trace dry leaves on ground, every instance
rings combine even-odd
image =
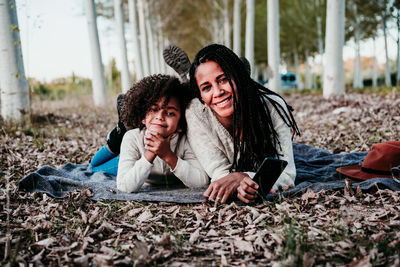
[[[305,192],[301,197],[283,198],[253,206],[246,206],[235,203],[216,206],[207,204],[189,205],[178,205],[171,203],[128,202],[116,201],[91,201],[91,190],[70,193],[66,199],[57,200],[39,193],[30,194],[18,191],[17,184],[23,176],[43,165],[61,166],[67,162],[87,163],[103,142],[108,130],[113,128],[116,118],[115,109],[96,110],[76,101],[65,102],[34,102],[34,121],[30,127],[2,126],[1,138],[0,247],[0,259],[3,264],[42,265],[160,265],[183,266],[206,265],[301,265],[305,266],[322,265],[342,265],[357,266],[380,265],[400,265],[400,193],[378,188],[372,192],[346,189],[339,191]],[[305,95],[293,94],[286,97],[288,103],[294,106],[296,119],[303,134],[294,140],[335,152],[366,151],[375,143],[390,140],[400,140],[400,101],[398,97],[351,93],[328,101],[317,95]]]

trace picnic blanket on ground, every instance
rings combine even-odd
[[[78,189],[89,188],[94,193],[93,199],[97,200],[104,199],[127,200],[162,201],[180,203],[199,203],[203,202],[203,193],[206,188],[201,188],[193,189],[180,187],[176,188],[156,187],[142,187],[138,193],[125,193],[116,189],[116,185],[115,176],[109,175],[102,172],[93,173],[88,164],[76,164],[68,163],[59,169],[49,166],[45,166],[30,174],[21,179],[19,185],[20,189],[26,190],[30,192],[43,192],[55,198],[62,198],[66,196],[66,192],[70,192]],[[310,187],[315,193],[321,190],[338,189],[345,187],[345,180],[336,173],[336,168],[342,166],[360,164],[366,155],[366,152],[358,152],[343,154],[333,154],[328,151],[301,144],[293,143],[293,150],[297,173],[295,183],[296,187],[282,193],[285,196],[289,196],[304,193]],[[400,184],[391,179],[378,177],[367,181],[357,182],[353,182],[354,189],[359,185],[361,189],[365,191],[375,188],[376,184],[380,188],[388,188],[392,190],[400,190]],[[266,199],[273,199],[276,195],[269,194]]]

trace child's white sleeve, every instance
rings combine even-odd
[[[120,156],[118,168],[117,180],[117,189],[124,192],[135,192],[139,190],[149,176],[153,164],[147,161],[147,159],[140,154],[139,147],[140,138],[139,129],[135,129],[125,133],[121,145]]]
[[[174,170],[171,169],[175,176],[181,180],[184,184],[186,186],[190,188],[202,187],[208,185],[209,181],[208,176],[201,166],[199,162],[193,152],[185,135],[182,139],[177,150],[177,154],[178,160]]]

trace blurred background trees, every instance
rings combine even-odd
[[[95,19],[90,16],[90,12],[115,25],[112,32],[97,31],[100,43],[105,34],[119,41],[118,51],[113,51],[121,66],[119,71],[116,67],[115,60],[105,63],[101,59],[101,47],[98,47],[97,60],[93,60],[92,89],[102,96],[104,80],[108,92],[116,93],[125,91],[136,81],[147,75],[155,73],[174,73],[164,62],[162,52],[167,45],[174,44],[183,48],[192,60],[198,50],[210,43],[221,43],[231,48],[240,56],[246,56],[252,65],[252,77],[262,83],[287,72],[292,73],[297,77],[297,89],[324,88],[324,73],[329,70],[328,65],[333,63],[332,58],[327,63],[327,10],[327,5],[332,0],[207,0],[199,1],[177,0],[88,0],[83,2],[87,8],[88,21],[92,33],[96,32]],[[347,87],[361,88],[365,86],[394,85],[400,81],[400,52],[395,61],[390,61],[388,55],[388,38],[397,39],[397,51],[400,51],[400,0],[376,0],[372,1],[346,0],[344,16],[344,42],[339,44],[342,48],[346,44],[354,49],[354,59],[333,64],[342,64],[344,71],[344,82]],[[42,82],[29,79],[32,93],[46,92],[54,89],[55,93],[43,93],[43,97],[63,96],[63,92],[74,92],[76,83],[72,81],[80,80],[86,85],[86,78],[73,76],[64,78],[64,83],[72,82],[60,87],[60,81]],[[379,38],[386,41],[384,51],[378,51],[374,53],[385,53],[385,64],[377,65],[376,54],[371,58],[362,57],[360,52],[362,44],[368,42],[372,43]],[[274,21],[269,13],[280,19],[269,30],[267,25]],[[101,105],[106,102],[95,96],[95,103]],[[269,84],[272,89],[280,91],[279,84]],[[96,37],[89,42],[96,48]],[[273,34],[271,29],[277,30],[279,34]],[[339,93],[344,89],[333,88]],[[102,78],[100,72],[104,73]]]

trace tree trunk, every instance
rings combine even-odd
[[[97,17],[96,12],[94,0],[86,0],[86,11],[88,26],[89,38],[92,63],[92,81],[93,95],[94,105],[99,106],[106,105],[106,87],[104,74],[104,70],[101,53],[98,32],[96,18]]]
[[[321,81],[322,83],[324,72],[324,55],[323,46],[322,29],[322,25],[321,18],[319,15],[317,18],[317,22],[318,40],[318,49],[320,57],[320,62],[319,60],[320,68],[320,73]],[[323,89],[323,84],[322,87]]]
[[[164,37],[163,36],[162,31],[159,35],[159,40],[158,38],[159,43],[159,47],[161,48],[159,52],[160,53],[159,58],[160,56],[160,61],[161,73],[166,73],[166,64],[163,58],[163,51],[165,47]]]
[[[400,85],[400,11],[398,8],[397,13],[397,25],[398,29],[397,46],[397,73],[396,77],[397,81],[397,85]]]
[[[345,12],[345,0],[327,0],[327,7],[326,30],[325,48],[326,60],[327,63],[324,70],[323,97],[328,98],[334,95],[343,94],[345,91],[343,57],[344,34]]]
[[[223,14],[224,22],[224,44],[229,48],[231,48],[231,25],[229,17],[229,0],[224,0]]]
[[[307,89],[311,89],[312,87],[312,78],[310,69],[309,60],[309,53],[307,49],[305,52],[304,66],[305,64],[305,88]]]
[[[391,86],[391,83],[390,72],[391,74],[390,65],[388,53],[387,38],[386,20],[384,16],[383,15],[382,23],[384,36],[385,50],[385,67],[386,65],[385,72],[385,85],[387,86]]]
[[[0,79],[1,101],[1,115],[4,120],[9,120],[21,123],[26,119],[25,115],[29,115],[30,109],[29,87],[25,75],[21,47],[21,43],[19,34],[18,21],[15,0],[0,0]]]
[[[362,67],[361,57],[360,52],[360,46],[361,34],[359,24],[357,7],[355,3],[352,3],[353,13],[354,11],[355,17],[355,23],[353,23],[354,32],[355,50],[354,72],[353,81],[353,88],[363,88]]]
[[[377,76],[378,78],[377,71],[377,67],[376,50],[376,41],[374,37],[373,40],[373,63],[372,80],[372,84],[373,88],[377,87]]]
[[[304,85],[302,81],[301,75],[300,66],[299,56],[297,51],[295,51],[294,54],[294,61],[295,65],[296,73],[297,89],[304,89]]]
[[[234,13],[233,20],[234,18],[233,25],[233,50],[240,58],[241,54],[241,6],[242,0],[234,0]]]
[[[246,33],[245,56],[249,62],[250,64],[251,71],[254,75],[254,31],[255,13],[254,0],[247,0],[246,3]]]
[[[136,0],[129,0],[128,5],[129,3],[129,17],[132,35],[132,40],[134,56],[134,62],[136,75],[136,79],[137,81],[143,78],[143,71],[140,47],[138,29],[137,19]]]
[[[123,93],[127,92],[130,88],[132,84],[128,65],[127,53],[126,42],[124,32],[124,20],[123,5],[123,1],[121,0],[114,0],[115,19],[116,19],[117,32],[119,41],[120,58],[121,64],[121,81],[122,91]]]
[[[155,50],[154,46],[153,37],[153,30],[152,28],[149,8],[150,8],[147,2],[148,1],[144,1],[145,19],[145,23],[147,36],[148,46],[149,68],[150,74],[154,74],[156,73],[155,66],[155,55],[154,50]]]
[[[362,64],[360,52],[360,33],[358,28],[357,27],[359,26],[355,26],[356,28],[354,33],[355,43],[355,57],[354,68],[353,87],[356,88],[363,88],[363,81],[362,68]]]
[[[147,41],[145,21],[144,6],[143,0],[138,0],[137,4],[138,10],[139,23],[140,33],[140,45],[142,58],[143,76],[147,76],[150,74],[149,67],[149,61],[148,52]]]
[[[154,40],[155,38],[153,45],[154,43],[154,55],[155,61],[154,59],[155,65],[155,73],[161,73],[160,62],[159,54],[160,49],[158,39],[159,33],[158,29],[154,29]]]
[[[269,78],[269,89],[276,92],[280,92],[280,85],[281,81],[279,69],[280,57],[280,51],[279,28],[279,4],[278,0],[268,0],[268,34],[268,65],[270,66],[272,73],[272,77]]]
[[[254,80],[258,82],[259,80],[259,68],[256,64],[254,67]]]

